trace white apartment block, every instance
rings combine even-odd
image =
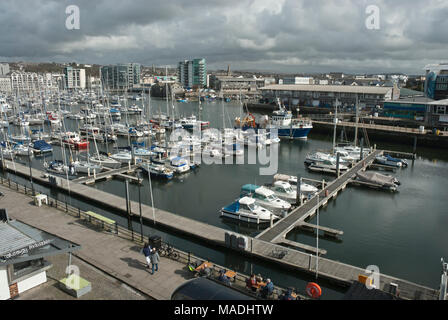
[[[12,89],[11,84],[11,79],[10,77],[0,76],[0,93],[11,93]]]
[[[86,87],[86,80],[85,69],[78,69],[70,67],[66,67],[64,70],[65,80],[65,88],[68,89],[85,89]]]
[[[8,74],[10,71],[9,64],[5,63],[1,63],[0,66],[0,76],[4,76]]]

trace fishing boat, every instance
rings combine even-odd
[[[265,187],[260,186],[251,184],[245,184],[241,189],[241,196],[250,196],[255,199],[256,203],[266,208],[282,215],[282,216],[286,216],[287,212],[291,209],[291,204],[286,201],[281,199],[275,195],[273,191]]]
[[[89,141],[85,139],[81,139],[77,133],[73,132],[66,132],[62,134],[62,142],[70,145],[78,149],[84,149],[88,148],[89,144]]]
[[[140,167],[144,173],[148,174],[148,172],[151,176],[151,177],[163,179],[168,179],[168,180],[173,178],[173,171],[163,165],[154,163],[145,163],[140,165]]]
[[[306,118],[297,118],[293,119],[292,112],[287,110],[280,101],[280,99],[277,99],[278,110],[273,111],[271,118],[265,118],[265,122],[260,125],[266,128],[269,132],[276,131],[279,138],[299,139],[306,139],[313,126],[311,120]],[[249,113],[248,117],[244,118],[242,123],[239,123],[239,119],[237,117],[237,124],[244,130],[251,127],[255,129],[260,126],[255,123],[255,117]]]
[[[273,220],[277,220],[280,218],[272,212],[257,204],[256,203],[255,199],[248,197],[243,197],[229,205],[221,209],[221,216],[239,220],[244,221],[250,223],[257,223],[255,224],[267,223]]]
[[[49,144],[44,140],[36,140],[30,145],[35,154],[43,154],[52,152],[53,150],[52,146]]]

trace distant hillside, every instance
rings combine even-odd
[[[63,73],[64,68],[67,66],[71,66],[75,68],[85,68],[87,76],[92,76],[99,77],[99,65],[88,65],[92,67],[87,67],[83,64],[69,63],[65,64],[57,63],[41,63],[19,62],[9,63],[11,70],[21,70],[25,72],[48,73]]]

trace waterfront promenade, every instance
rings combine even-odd
[[[130,241],[117,236],[112,232],[101,231],[87,224],[83,220],[64,214],[59,210],[45,206],[39,207],[35,206],[30,197],[11,190],[4,186],[0,186],[0,191],[5,195],[0,201],[0,207],[7,209],[10,217],[18,220],[49,233],[79,244],[81,248],[74,255],[147,296],[154,299],[170,299],[172,292],[181,284],[194,276],[186,268],[186,264],[162,257],[159,266],[159,271],[153,275],[146,269],[144,256],[139,252],[141,247]],[[92,291],[95,291],[95,283],[92,283]]]

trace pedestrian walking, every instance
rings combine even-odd
[[[155,247],[154,249],[153,247],[151,256],[152,270],[152,274],[154,274],[154,271],[158,271],[158,265],[160,258],[158,253]]]
[[[151,260],[151,248],[149,244],[147,243],[145,243],[143,249],[142,248],[142,253],[144,254],[146,261],[148,270],[150,268]]]

